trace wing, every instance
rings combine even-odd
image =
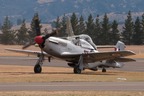
[[[90,63],[99,61],[108,60],[115,60],[122,61],[122,59],[119,59],[126,56],[135,55],[135,53],[131,51],[114,51],[112,52],[100,52],[94,53],[96,52],[92,53],[88,53],[80,54],[76,54],[72,53],[74,54],[68,53],[63,53],[62,55],[66,57],[70,57],[73,58],[71,57],[75,58],[75,61],[78,61],[81,54],[82,56],[83,54],[84,62]]]
[[[26,54],[33,55],[37,55],[41,54],[41,51],[37,51],[27,50],[15,49],[10,48],[6,48],[5,50],[12,51],[12,52],[16,52]],[[51,55],[47,54],[48,53],[43,52],[44,55],[48,57],[52,56]]]

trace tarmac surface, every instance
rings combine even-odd
[[[77,91],[92,90],[90,91],[99,90],[103,90],[110,91],[108,90],[125,91],[144,91],[144,82],[53,82],[39,83],[35,82],[35,83],[26,82],[24,83],[0,83],[0,91]],[[0,57],[0,65],[13,65],[30,66],[34,66],[37,60],[37,58],[25,57]],[[137,59],[136,58],[137,62],[134,62],[126,63],[124,67],[122,68],[116,69],[118,70],[129,71],[144,72],[144,60],[142,59]],[[52,60],[53,61],[49,63],[46,59],[43,66],[49,66],[64,67],[68,67],[66,63],[67,62],[62,61]]]
[[[0,91],[89,91],[87,90],[94,91],[102,90],[105,91],[144,91],[144,82],[49,82],[45,83],[16,83],[4,84],[0,84]]]

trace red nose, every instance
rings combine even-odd
[[[34,39],[37,44],[42,44],[44,40],[42,36],[36,36],[35,39]]]

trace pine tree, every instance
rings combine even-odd
[[[93,40],[94,38],[94,34],[93,36],[94,32],[94,20],[91,14],[88,16],[88,19],[86,23],[86,29],[85,34],[89,35]]]
[[[125,27],[123,27],[124,31],[122,32],[123,40],[125,44],[130,44],[128,45],[132,44],[132,37],[134,29],[134,25],[132,20],[131,11],[129,11],[127,17],[127,19],[125,21]]]
[[[30,42],[33,42],[34,40],[34,38],[36,35],[35,23],[35,19],[38,18],[39,24],[40,24],[39,16],[38,13],[35,13],[33,18],[31,22],[31,28],[28,32],[29,34],[29,38],[28,38]],[[41,25],[41,27],[42,27],[42,26]]]
[[[11,30],[12,24],[8,17],[9,16],[7,16],[4,21],[2,27],[2,29],[1,29],[3,33],[1,37],[1,43],[4,44],[13,44],[14,42],[14,37],[15,39],[14,33],[15,32]]]
[[[115,19],[112,23],[111,29],[112,28],[111,32],[110,41],[111,41],[110,44],[114,44],[112,45],[116,44],[117,41],[120,40],[120,36],[118,28],[118,24],[116,20]]]
[[[143,37],[142,39],[143,36],[141,24],[139,17],[137,17],[137,18],[134,25],[134,29],[133,38],[132,37],[133,44],[139,45],[143,43]]]
[[[142,32],[142,41],[144,45],[144,15],[143,13],[141,22]]]
[[[78,32],[77,34],[79,35],[80,34],[84,34],[84,33],[86,29],[83,16],[81,15],[79,19]]]
[[[94,30],[95,38],[93,40],[95,44],[102,44],[101,39],[102,39],[101,34],[102,29],[101,26],[99,19],[99,15],[97,15],[95,22],[95,26]]]
[[[71,22],[74,33],[76,36],[78,33],[78,19],[75,13],[73,13],[71,17]]]
[[[110,32],[111,26],[109,22],[109,17],[108,19],[107,14],[105,14],[103,19],[102,26],[102,35],[101,33],[102,37],[102,44],[109,44],[111,42],[110,39],[110,34],[111,36]]]
[[[56,20],[56,22],[55,20],[52,24],[53,26],[51,27],[54,27],[52,30],[56,30],[54,28],[59,29],[59,30],[58,34],[56,35],[60,37],[64,35],[63,34],[62,29],[60,29],[58,28],[61,28],[62,24],[61,19],[60,21],[59,15]]]
[[[61,21],[61,23],[62,29],[61,27],[60,31],[58,35],[62,37],[67,36],[66,29],[66,23],[67,17],[66,19],[65,13]]]
[[[17,36],[17,40],[18,44],[23,44],[21,45],[27,44],[25,43],[29,41],[27,40],[28,38],[28,32],[27,34],[28,28],[27,30],[25,20],[23,20],[20,28],[18,31],[17,35],[15,36]]]

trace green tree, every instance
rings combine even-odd
[[[39,25],[40,23],[39,17],[38,13],[35,13],[33,18],[32,19],[31,23],[31,27],[29,31],[28,30],[29,37],[30,38],[28,38],[30,42],[33,42],[34,41],[34,37],[37,35],[36,32],[35,23],[35,19],[38,18]],[[41,25],[41,27],[42,27],[42,26]]]
[[[52,30],[55,30],[61,27],[62,26],[61,23],[59,16],[58,16],[55,22],[54,20],[51,25],[52,25]],[[63,35],[62,34],[60,29],[58,35],[59,36]]]
[[[118,28],[118,24],[116,20],[115,19],[112,23],[111,29],[112,27],[111,31],[110,42],[110,44],[116,44],[117,41],[120,40],[120,36]]]
[[[141,24],[139,17],[137,17],[137,18],[134,25],[134,29],[133,38],[132,37],[133,44],[139,45],[143,43],[143,33],[141,29],[142,29]]]
[[[17,42],[18,44],[22,44],[22,45],[26,44],[27,41],[28,43],[28,28],[27,30],[25,20],[23,20],[21,26],[16,35],[17,37]]]
[[[108,18],[106,13],[105,13],[102,24],[102,31],[101,35],[102,39],[102,44],[109,44],[111,42],[110,39],[111,33],[110,35],[111,24],[109,22],[109,18]]]
[[[128,45],[132,44],[132,39],[134,28],[133,19],[132,21],[131,11],[129,11],[127,17],[127,19],[125,21],[125,26],[123,27],[124,31],[122,32],[123,40],[125,43],[126,44],[130,44]]]
[[[11,30],[12,24],[8,17],[9,16],[7,16],[4,21],[1,29],[3,33],[1,37],[1,43],[4,44],[13,44],[14,42],[15,34],[14,36],[14,31]]]
[[[78,30],[77,34],[84,34],[85,30],[86,30],[86,28],[83,16],[81,15],[79,19]]]
[[[99,19],[99,15],[98,14],[95,21],[95,25],[94,32],[95,36],[93,40],[95,44],[102,44],[101,39],[102,39],[101,35],[102,27],[101,29],[101,24]]]
[[[59,32],[58,36],[65,37],[63,36],[67,36],[66,29],[66,23],[67,17],[66,19],[65,13],[60,23],[61,27],[60,31]]]
[[[144,15],[143,13],[141,22],[142,32],[142,39],[144,45]]]
[[[76,36],[78,33],[78,19],[75,13],[73,13],[71,17],[71,22],[74,33]]]
[[[86,23],[86,29],[85,34],[89,35],[93,40],[95,36],[94,35],[94,20],[91,14],[88,16],[88,19]]]

